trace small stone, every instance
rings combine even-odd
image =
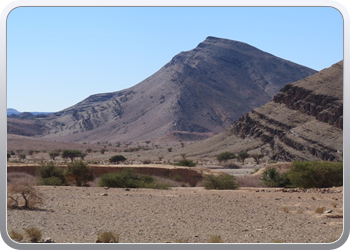
[[[330,213],[332,212],[332,210],[327,210],[323,212],[325,213],[323,214]]]
[[[101,196],[108,196],[108,194],[106,193],[102,193]]]

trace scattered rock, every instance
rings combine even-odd
[[[108,194],[106,193],[102,193],[101,196],[108,196]]]

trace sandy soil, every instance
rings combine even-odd
[[[120,243],[160,243],[181,241],[190,243],[199,242],[206,243],[211,235],[218,235],[227,243],[291,242],[296,243],[323,243],[334,242],[341,236],[343,229],[343,196],[341,188],[336,188],[337,192],[319,193],[314,192],[306,193],[290,193],[266,189],[271,192],[263,192],[259,189],[248,188],[237,190],[206,190],[200,187],[192,188],[174,188],[166,190],[133,189],[129,190],[113,188],[106,190],[101,187],[60,187],[38,186],[38,190],[43,194],[44,203],[38,210],[8,210],[8,230],[15,230],[24,234],[24,228],[36,227],[42,230],[44,238],[52,238],[56,243],[69,242],[76,242],[91,243],[96,241],[99,232],[112,231],[120,235]],[[323,207],[327,210],[333,210],[329,213],[319,214],[314,211],[319,207]]]

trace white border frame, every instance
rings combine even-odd
[[[350,68],[348,63],[349,55],[346,44],[349,44],[350,26],[350,22],[349,15],[344,6],[337,2],[326,0],[289,0],[285,1],[269,0],[265,1],[253,0],[237,1],[239,0],[218,0],[214,1],[204,0],[169,0],[165,2],[153,0],[148,1],[134,0],[124,1],[100,0],[88,0],[84,1],[76,0],[22,0],[13,2],[6,6],[1,15],[0,24],[0,30],[1,34],[0,43],[0,100],[1,104],[0,115],[0,136],[1,140],[0,149],[0,161],[7,167],[7,159],[4,154],[7,148],[7,114],[6,110],[7,106],[6,55],[6,29],[7,17],[12,10],[18,7],[31,7],[47,6],[45,7],[66,6],[68,7],[81,6],[91,7],[96,6],[114,7],[123,6],[161,6],[168,7],[181,6],[185,7],[196,6],[207,6],[238,7],[240,6],[255,7],[332,7],[338,10],[343,16],[344,30],[344,96],[350,96],[349,89],[345,83],[349,82],[349,76]],[[296,248],[321,250],[338,248],[344,244],[348,238],[349,234],[349,211],[348,186],[344,181],[344,208],[343,206],[344,220],[343,233],[339,240],[333,243],[311,243],[307,244],[301,243],[281,244],[277,243],[241,244],[237,243],[219,244],[143,244],[136,243],[120,244],[97,244],[81,243],[73,244],[69,243],[53,244],[20,244],[16,243],[9,238],[7,234],[7,215],[6,202],[1,204],[0,210],[1,234],[4,241],[9,247],[17,249],[60,249],[64,248],[73,249],[95,249],[98,247],[109,249],[165,249],[163,248],[172,249],[186,248],[195,249],[212,249],[213,247],[223,249],[230,249],[234,248],[245,249],[281,249],[281,248],[294,250]],[[349,175],[350,169],[347,169],[347,161],[349,153],[349,136],[350,130],[343,130],[344,144],[343,143],[344,160],[344,178]],[[2,201],[6,200],[6,181],[7,171],[6,167],[0,168],[2,179],[0,194]],[[344,128],[348,128],[349,122],[348,112],[349,108],[349,103],[344,99],[344,117],[343,115]]]

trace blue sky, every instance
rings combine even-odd
[[[330,7],[172,7],[23,7],[13,10],[8,16],[7,25],[7,107],[22,111],[56,112],[73,105],[93,94],[117,91],[133,86],[153,74],[180,52],[193,49],[209,35],[244,42],[281,58],[318,70],[328,67],[343,59],[343,18],[337,10]]]

